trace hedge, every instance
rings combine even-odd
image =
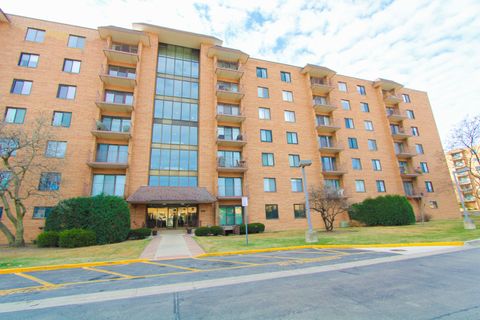
[[[213,226],[211,227],[210,228],[210,234],[212,234],[214,236],[223,235],[224,231],[222,227],[220,226]]]
[[[69,248],[83,247],[87,246],[91,246],[96,244],[96,236],[94,232],[90,230],[78,229],[71,229],[69,230],[65,230],[59,233],[59,243],[58,241],[60,247]]]
[[[139,228],[137,229],[131,229],[127,238],[131,240],[144,239],[150,236],[152,232],[152,230],[148,228]]]
[[[199,227],[195,229],[195,235],[198,236],[208,236],[210,233],[210,228],[208,227]]]
[[[372,198],[367,199],[362,202],[352,205],[348,211],[350,219],[362,222],[368,226],[390,226],[415,224],[415,216],[412,206],[404,196],[394,195],[388,195],[386,196],[380,196],[372,199]]]
[[[59,236],[58,232],[54,231],[46,231],[39,234],[36,240],[36,243],[38,247],[57,247],[58,245],[59,240]]]
[[[119,242],[126,240],[130,230],[130,214],[127,202],[123,199],[116,196],[99,195],[92,197],[82,197],[72,198],[61,201],[53,208],[51,213],[46,220],[45,227],[45,231],[60,231],[72,229],[81,229],[92,230],[96,236],[96,240],[98,244],[103,244]]]
[[[249,223],[248,226],[248,232],[249,234],[260,233],[264,232],[265,228],[265,225],[261,223]],[[245,224],[241,224],[243,225],[240,225],[240,234],[245,234],[246,232]]]

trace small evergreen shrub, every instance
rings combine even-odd
[[[94,232],[90,230],[78,229],[71,229],[69,230],[65,230],[59,233],[59,241],[58,243],[60,247],[69,248],[83,247],[87,246],[91,246],[96,244],[96,236]]]
[[[198,236],[208,236],[210,233],[210,228],[208,227],[199,227],[195,229],[195,235]]]
[[[218,226],[214,226],[210,227],[210,234],[212,234],[214,236],[223,235],[224,233],[224,231],[222,227]]]
[[[348,212],[350,219],[358,221],[368,226],[390,226],[414,224],[415,222],[415,217],[413,209],[406,197],[397,195],[389,195],[385,196],[381,196],[374,198],[369,198],[359,203],[354,204],[349,208]]]
[[[261,223],[249,223],[248,226],[248,233],[251,234],[260,233],[264,232],[265,228],[265,225]],[[243,225],[240,225],[240,234],[245,234],[246,232],[245,224],[241,224]]]
[[[54,231],[45,231],[38,235],[37,240],[36,238],[36,243],[38,247],[57,247],[58,245],[59,240],[59,236],[58,232]]]
[[[140,228],[136,229],[131,229],[129,233],[128,239],[133,240],[144,239],[150,236],[151,234],[151,229],[147,228]]]

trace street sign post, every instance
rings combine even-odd
[[[242,205],[244,212],[244,217],[245,221],[244,222],[245,226],[246,244],[248,247],[248,217],[247,213],[248,201],[248,197],[242,197]]]

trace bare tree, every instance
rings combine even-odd
[[[0,182],[0,196],[6,216],[12,225],[14,230],[9,229],[5,223],[0,220],[0,230],[7,238],[9,245],[19,247],[25,245],[24,234],[24,219],[26,212],[26,208],[25,201],[32,197],[48,196],[49,197],[56,196],[55,192],[42,192],[38,190],[39,185],[38,180],[41,173],[54,171],[58,161],[51,161],[44,158],[47,141],[53,138],[49,130],[49,126],[44,118],[40,117],[28,126],[18,126],[4,123],[0,124],[0,157],[1,161]]]
[[[337,189],[326,187],[311,187],[309,194],[309,197],[311,209],[319,213],[320,213],[324,223],[326,231],[333,231],[335,218],[340,214],[346,211],[347,205],[346,197],[344,197],[343,193],[343,189]]]
[[[467,151],[466,164],[467,169],[474,181],[473,186],[474,186],[473,195],[478,199],[480,199],[480,129],[480,115],[478,115],[473,117],[467,116],[453,128],[450,134],[448,142],[448,147],[450,150],[459,149],[464,149]]]

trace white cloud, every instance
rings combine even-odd
[[[477,87],[480,82],[480,1],[474,0],[441,1],[415,0],[378,1],[374,0],[353,2],[349,1],[222,0],[200,1],[176,0],[173,5],[163,1],[137,0],[37,1],[4,0],[1,5],[4,12],[96,28],[101,25],[114,25],[130,27],[132,22],[144,22],[216,36],[224,40],[224,45],[242,50],[254,57],[302,66],[306,63],[314,63],[324,65],[340,73],[372,80],[378,77],[388,78],[402,83],[410,87],[428,92],[442,138],[444,138],[452,125],[467,114],[479,113],[480,91]],[[254,12],[259,21],[248,21]],[[281,39],[285,46],[277,47],[277,39]],[[246,24],[253,26],[247,30]]]

